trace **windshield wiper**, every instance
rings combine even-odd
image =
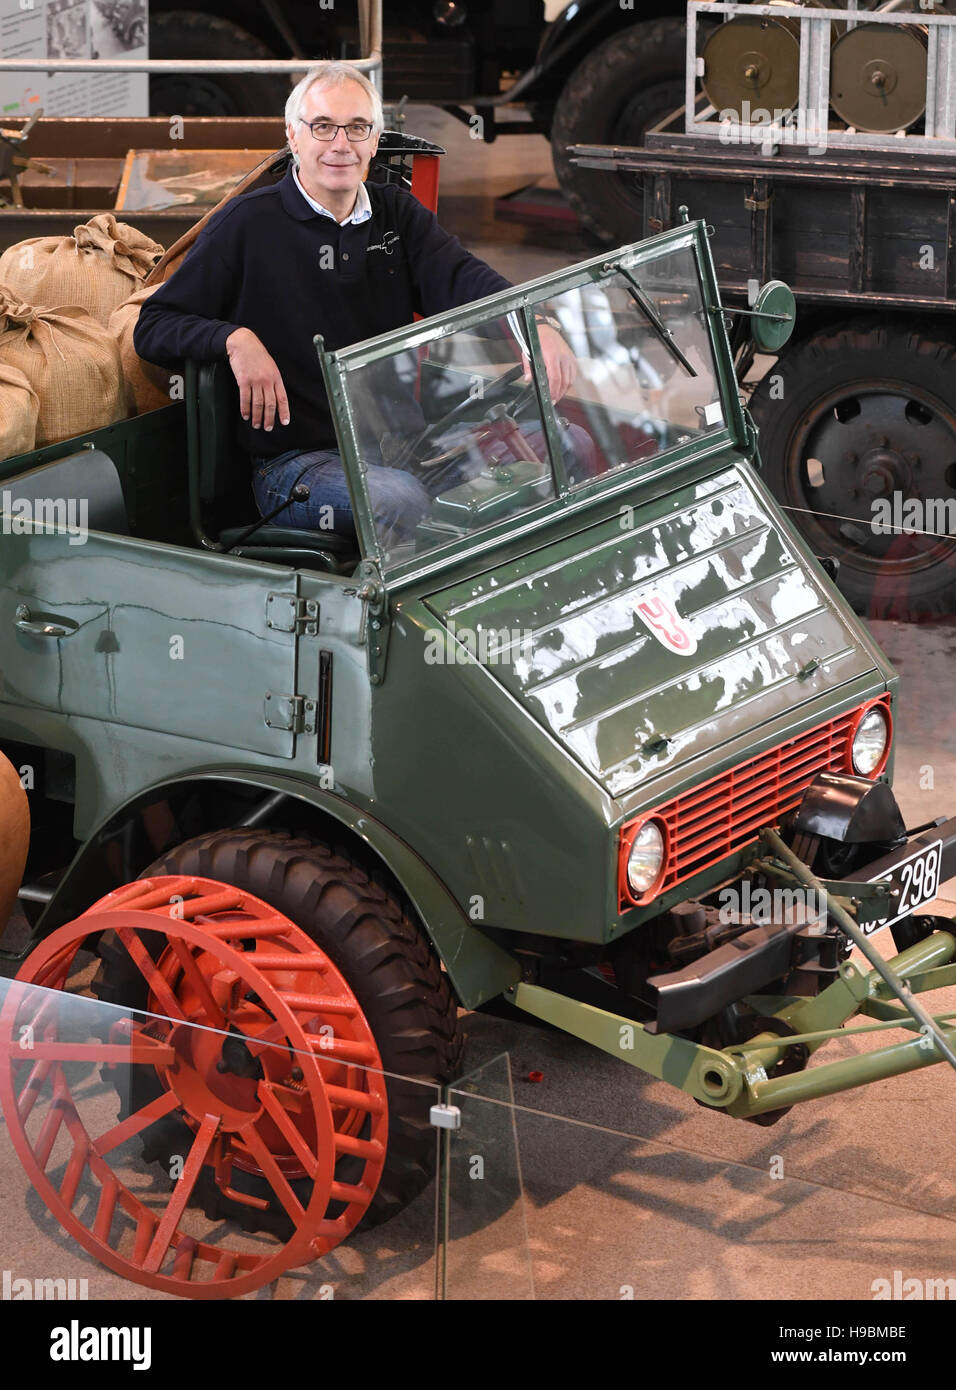
[[[621,265],[613,268],[626,279],[628,291],[661,341],[691,376],[695,377],[699,374],[678,345],[672,333],[660,316],[655,305],[629,270]]]

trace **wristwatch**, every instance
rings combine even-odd
[[[539,325],[545,324],[557,332],[561,334],[561,325],[559,320],[552,316],[541,313],[534,313],[535,323]]]

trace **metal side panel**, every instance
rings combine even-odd
[[[82,716],[184,736],[217,745],[292,757],[295,745],[296,625],[269,623],[269,592],[296,592],[297,577],[293,571],[92,532],[80,544],[64,533],[32,532],[0,536],[0,624],[7,632],[4,669],[0,673],[0,700],[10,704],[43,708],[66,716]]]

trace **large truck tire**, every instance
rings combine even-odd
[[[572,163],[567,150],[576,143],[642,145],[646,130],[682,103],[684,98],[685,21],[669,17],[650,22],[636,22],[605,40],[577,66],[557,101],[551,132],[554,166],[561,189],[585,227],[604,244],[619,245],[640,239],[643,234],[643,186],[638,176],[582,168]]]
[[[860,317],[825,327],[788,346],[760,381],[750,401],[766,481],[818,556],[832,556],[840,562],[838,585],[857,611],[870,617],[912,621],[952,614],[956,605],[956,427],[956,336],[937,323]]]
[[[168,73],[150,77],[150,111],[152,115],[175,116],[281,116],[291,85],[282,75]],[[272,60],[278,56],[256,37],[232,22],[206,13],[176,10],[159,12],[151,17],[149,36],[151,58],[230,59]]]

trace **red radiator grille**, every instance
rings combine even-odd
[[[666,869],[659,884],[639,901],[647,902],[753,841],[761,827],[774,826],[799,803],[806,788],[821,771],[849,771],[849,740],[863,710],[878,702],[889,711],[889,694],[848,712],[737,766],[625,825],[621,830],[619,872],[620,909],[625,910],[638,902],[628,889],[626,870],[627,856],[639,827],[651,816],[666,828]]]

